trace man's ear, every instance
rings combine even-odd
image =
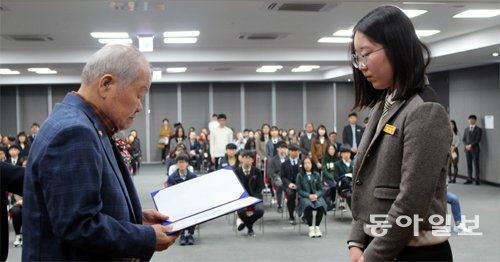
[[[106,98],[109,92],[110,92],[111,86],[116,84],[116,81],[114,77],[110,74],[105,74],[99,79],[98,86],[99,94],[102,98]]]

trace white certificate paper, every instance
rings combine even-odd
[[[262,200],[249,196],[232,170],[226,169],[222,169],[176,185],[151,193],[157,210],[161,213],[169,216],[169,221],[164,222],[174,228],[168,233],[173,233],[181,230],[210,220],[232,212],[245,207],[261,202]]]

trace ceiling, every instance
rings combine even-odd
[[[154,68],[164,69],[162,79],[155,82],[240,81],[347,81],[352,76],[348,57],[347,44],[329,44],[316,42],[319,38],[332,35],[337,30],[350,28],[365,14],[376,7],[385,4],[394,4],[404,9],[426,9],[427,13],[412,19],[416,29],[439,29],[441,33],[421,39],[430,46],[434,58],[429,71],[434,72],[500,62],[500,57],[493,57],[491,53],[500,51],[500,16],[483,19],[456,19],[451,16],[468,9],[500,9],[499,1],[455,1],[423,2],[378,1],[280,0],[170,0],[122,1],[76,0],[1,0],[0,5],[0,67],[20,71],[21,75],[0,75],[0,84],[59,83],[79,83],[80,73],[88,57],[103,45],[90,36],[90,32],[128,32],[136,45],[138,45],[137,35],[154,34],[154,52],[144,53]],[[167,45],[163,43],[163,31],[200,30],[198,42],[190,45]],[[272,3],[319,3],[328,4],[325,11],[285,11],[267,10]],[[240,35],[249,33],[272,33],[281,34],[282,38],[274,40],[253,40],[239,39]],[[48,67],[57,71],[58,75],[38,75],[26,70],[31,67]],[[291,69],[300,65],[320,65],[319,69],[310,72],[292,73]],[[276,73],[257,73],[256,69],[262,65],[283,65]],[[11,40],[16,36],[36,35],[47,40],[34,42]],[[168,67],[187,67],[186,73],[170,74],[164,70]],[[133,11],[128,10],[129,1],[134,3]]]

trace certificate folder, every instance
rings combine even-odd
[[[187,228],[216,218],[235,211],[242,208],[262,202],[262,200],[249,196],[234,173],[231,169],[221,169],[207,174],[151,193],[158,212],[169,216],[169,220],[164,222],[164,225],[170,225],[174,228],[168,233],[171,234]]]

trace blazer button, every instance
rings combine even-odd
[[[358,179],[359,180],[356,180],[355,184],[359,186],[363,184],[363,182],[362,181]]]

